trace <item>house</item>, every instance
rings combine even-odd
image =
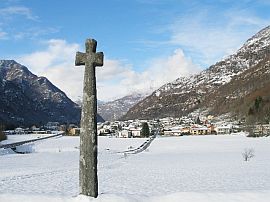
[[[24,129],[19,127],[20,128],[16,128],[15,130],[15,134],[25,134],[25,133]]]
[[[132,132],[131,133],[132,137],[141,137],[141,128],[131,128],[128,130]]]
[[[209,131],[208,127],[205,126],[195,125],[191,127],[190,132],[192,135],[205,135],[210,134]]]
[[[258,124],[258,126],[257,124],[253,130],[253,132],[255,135],[262,136],[266,136],[270,135],[270,124]]]
[[[189,134],[190,134],[190,127],[183,127],[182,130],[182,134],[186,134],[184,135]]]
[[[57,122],[48,122],[45,126],[46,129],[51,130],[57,131],[59,128],[59,123]]]
[[[230,134],[232,130],[232,127],[229,125],[224,125],[220,126],[217,126],[216,129],[217,134]]]
[[[119,129],[119,125],[115,124],[111,124],[113,125],[110,125],[110,130],[113,134],[114,133]]]
[[[71,128],[70,127],[69,132],[68,134],[72,136],[79,136],[80,134],[80,128]]]
[[[123,130],[119,131],[118,132],[118,137],[128,138],[135,137],[141,137],[141,128],[130,128],[124,127]]]
[[[184,127],[180,126],[176,126],[169,128],[169,130],[164,130],[164,135],[169,136],[178,136],[182,135]]]
[[[30,128],[32,132],[33,131],[39,131],[41,129],[39,128],[34,125]]]
[[[111,133],[110,129],[106,127],[98,129],[98,135],[107,135]]]
[[[118,137],[123,138],[131,138],[132,136],[132,135],[131,131],[127,130],[123,130],[118,132]]]

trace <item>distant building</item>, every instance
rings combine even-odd
[[[54,131],[59,130],[59,122],[48,122],[45,126],[46,129],[49,130],[56,130]]]
[[[72,128],[70,129],[69,130],[69,135],[74,136],[79,136],[80,134],[80,128]]]
[[[220,126],[216,127],[216,130],[217,134],[230,134],[232,131],[232,127],[228,125],[224,126]]]
[[[30,128],[32,132],[33,131],[39,131],[41,129],[39,128],[34,125]]]
[[[172,127],[168,130],[164,130],[164,135],[167,136],[178,136],[182,135],[184,127],[180,126],[176,126]]]
[[[118,137],[123,138],[128,138],[137,137],[141,137],[141,128],[127,128],[118,132]]]
[[[265,136],[270,135],[270,124],[258,124],[258,126],[257,124],[253,130],[254,135],[263,136]]]
[[[211,132],[210,132],[208,127],[204,126],[195,126],[195,125],[191,127],[190,132],[192,135],[204,135],[211,134]]]
[[[15,134],[25,134],[25,133],[24,129],[19,127],[20,128],[16,128],[15,130]]]
[[[123,138],[131,138],[132,136],[132,135],[131,131],[127,130],[123,130],[118,132],[118,137]]]
[[[133,137],[141,137],[141,128],[132,128],[128,130],[131,131],[132,138]]]

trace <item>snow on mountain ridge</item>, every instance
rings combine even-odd
[[[196,75],[192,75],[187,77],[181,77],[172,82],[166,84],[161,87],[156,91],[162,91],[166,92],[172,89],[176,89],[182,87],[183,85],[187,86],[192,87],[191,83],[198,87],[202,84],[210,85],[209,87],[213,85],[223,85],[229,82],[233,76],[239,75],[241,73],[246,70],[251,66],[258,64],[263,58],[254,59],[254,57],[247,57],[247,51],[251,55],[256,56],[258,53],[258,51],[266,49],[270,44],[270,25],[256,34],[251,38],[247,40],[244,44],[236,53],[231,55],[217,63],[211,66],[207,69]],[[232,68],[228,68],[229,65]]]
[[[98,104],[98,111],[105,120],[109,120],[111,121],[119,119],[122,116],[133,106],[146,97],[149,94],[139,93],[133,93],[133,94],[125,96],[116,100],[108,102],[102,104]]]
[[[266,60],[270,54],[270,25],[256,34],[248,40],[244,44],[236,53],[231,55],[212,65],[198,74],[185,77],[181,77],[171,82],[164,85],[152,93],[152,95],[148,97],[130,109],[124,118],[124,119],[145,118],[151,118],[159,116],[165,117],[166,116],[178,116],[184,113],[192,112],[200,103],[204,101],[207,95],[214,92],[223,86],[231,82],[232,79],[239,76],[244,72]]]
[[[253,38],[248,39],[244,45],[245,46],[243,47],[248,46],[252,44],[255,43],[260,40],[265,38],[269,37],[270,33],[270,26],[267,26],[267,27],[263,29],[252,37]],[[269,40],[268,39],[268,44],[266,42],[266,45],[270,45],[269,44]]]

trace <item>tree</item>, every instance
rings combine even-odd
[[[259,109],[261,105],[263,100],[261,96],[257,96],[259,97],[256,97],[255,101],[254,106],[257,112],[258,112]]]
[[[4,129],[4,125],[2,124],[0,124],[0,142],[7,139],[7,137],[4,133],[3,131]]]
[[[250,148],[246,148],[242,154],[244,161],[248,161],[256,155],[254,154],[254,152],[255,154],[254,149]]]
[[[200,121],[199,115],[196,120],[196,124],[201,124],[201,119]]]
[[[269,99],[261,97],[262,96],[257,96],[249,108],[249,110],[247,114],[248,115],[246,119],[247,130],[249,133],[248,137],[259,137],[263,135],[263,124],[268,124],[270,120],[270,116]],[[256,127],[261,127],[262,129],[262,133],[254,133]]]
[[[149,127],[147,122],[143,122],[142,124],[141,135],[143,137],[149,137],[150,133]]]

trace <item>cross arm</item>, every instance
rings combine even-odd
[[[85,65],[86,58],[86,54],[85,53],[77,52],[76,51],[76,55],[75,64],[76,66],[83,65]]]
[[[99,52],[95,54],[95,58],[94,63],[95,66],[103,66],[103,62],[104,56],[103,52]]]

